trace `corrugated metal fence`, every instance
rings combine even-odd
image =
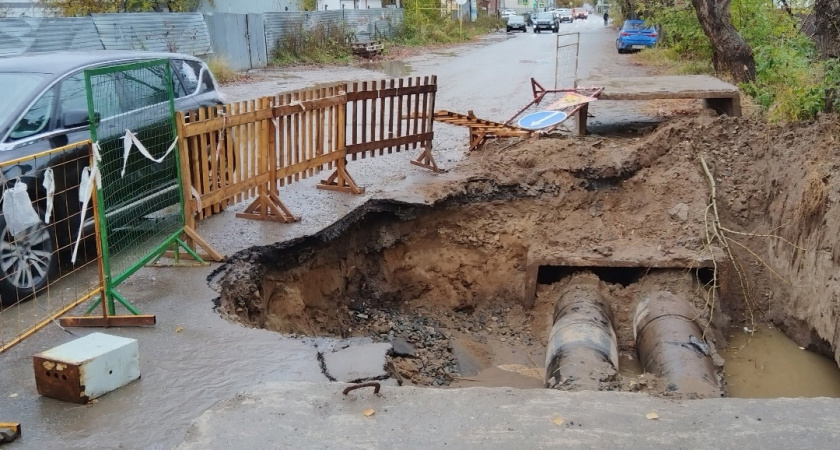
[[[404,16],[402,9],[384,8],[380,9],[354,9],[302,12],[272,12],[261,14],[216,14],[204,16],[199,13],[140,13],[96,14],[89,17],[57,18],[0,18],[0,56],[29,52],[57,50],[99,50],[103,49],[126,50],[171,51],[201,56],[213,53],[228,59],[236,70],[264,67],[279,38],[287,32],[294,32],[300,28],[311,29],[321,24],[345,25],[350,40],[361,41],[393,37]]]
[[[165,14],[155,13],[116,13],[114,14],[93,14],[92,18],[98,31],[103,44],[106,49],[120,50],[136,50],[177,52],[195,55],[204,55],[213,53],[207,26],[201,13],[169,13]]]
[[[263,14],[244,14],[216,13],[211,15],[206,15],[204,19],[208,27],[212,46],[216,55],[223,55],[234,70],[246,70],[252,68],[263,67],[267,65],[267,52],[265,36]]]
[[[16,54],[26,52],[34,52],[58,50],[99,50],[105,49],[98,35],[96,27],[90,18],[5,18],[0,20],[0,55]]]

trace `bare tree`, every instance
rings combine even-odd
[[[711,43],[713,55],[713,64],[716,71],[728,73],[738,82],[750,81],[755,79],[755,62],[752,49],[740,35],[732,24],[729,8],[732,0],[692,0],[698,20]],[[840,0],[822,0],[826,1],[832,1],[836,3]]]
[[[840,0],[815,0],[814,8],[815,24],[815,35],[818,49],[821,56],[826,59],[840,57]]]

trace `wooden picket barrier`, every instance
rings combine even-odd
[[[437,76],[427,76],[394,80],[381,80],[377,82],[365,82],[348,84],[347,94],[348,100],[348,120],[347,153],[354,160],[371,156],[381,155],[405,150],[421,148],[423,152],[411,163],[435,171],[439,171],[432,155],[432,148],[435,99],[437,87]]]
[[[325,169],[334,171],[318,184],[318,188],[361,194],[365,189],[356,184],[346,169],[348,154],[354,159],[406,150],[421,148],[422,152],[412,164],[439,171],[432,154],[434,97],[436,92],[436,76],[430,77],[337,85],[293,92],[215,107],[207,107],[177,115],[181,172],[184,198],[193,200],[188,203],[187,225],[194,226],[195,221],[223,211],[227,207],[250,199],[251,203],[238,217],[289,222],[299,220],[280,200],[279,187],[319,174]]]

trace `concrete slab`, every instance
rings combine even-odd
[[[355,391],[346,396],[342,395],[343,384],[281,383],[234,397],[213,407],[196,420],[178,449],[272,448],[405,448],[684,448],[701,449],[834,448],[840,435],[840,401],[832,399],[807,399],[744,400],[726,399],[676,401],[637,394],[597,392],[572,393],[549,390],[523,390],[508,388],[429,389],[409,387],[383,388],[378,396],[367,390]],[[646,414],[656,412],[658,419],[647,419]],[[375,413],[367,417],[363,412],[371,408]]]
[[[667,269],[681,269],[710,268],[714,267],[714,260],[724,260],[724,255],[718,251],[695,250],[683,247],[660,248],[656,246],[641,244],[625,238],[615,240],[607,246],[599,246],[587,249],[583,248],[574,250],[537,245],[530,248],[527,257],[523,305],[529,308],[534,304],[537,286],[537,277],[540,266],[573,267],[629,267]]]
[[[660,76],[611,78],[596,80],[585,80],[579,81],[578,85],[582,87],[604,87],[598,100],[634,100],[703,98],[718,97],[734,97],[739,95],[739,88],[714,77],[703,75],[684,75],[682,76]]]
[[[684,75],[678,76],[627,77],[584,80],[578,82],[578,87],[603,87],[603,92],[598,96],[598,100],[644,100],[667,99],[703,99],[708,107],[713,109],[720,113],[735,117],[741,116],[740,93],[738,87],[714,77],[703,75]]]
[[[388,376],[385,370],[386,360],[386,355],[392,348],[391,343],[374,343],[363,345],[353,346],[334,352],[328,352],[323,354],[325,366],[329,375],[339,381],[346,382],[354,382],[359,380],[374,379]]]

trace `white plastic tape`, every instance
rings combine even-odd
[[[123,154],[124,162],[121,174],[122,178],[125,174],[129,155],[132,147],[137,147],[141,154],[150,160],[156,163],[160,163],[170,154],[177,144],[178,139],[176,137],[163,156],[159,158],[154,158],[140,141],[134,133],[127,129],[123,138],[124,142],[124,152]]]
[[[99,176],[98,170],[96,166],[92,167],[85,167],[82,171],[81,179],[79,187],[79,199],[81,206],[80,223],[77,236],[71,256],[71,264],[75,264],[78,249],[82,236],[88,204],[91,198],[94,186]]]
[[[44,219],[45,223],[49,225],[54,206],[55,186],[54,174],[52,168],[48,168],[45,170],[43,182],[43,186],[46,190],[46,209]]]
[[[29,228],[38,225],[41,221],[29,198],[27,190],[27,186],[24,182],[17,181],[14,186],[3,193],[3,204],[2,209],[8,230],[16,240],[24,237],[25,231]]]

